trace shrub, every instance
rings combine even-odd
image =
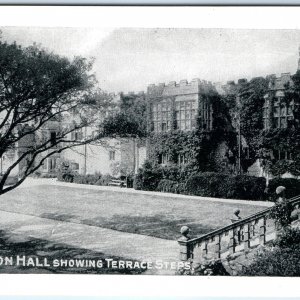
[[[265,189],[266,187],[266,179],[262,177],[258,177],[242,175],[239,175],[234,177],[234,182],[232,182],[231,188],[234,192],[233,193],[233,198],[241,199],[260,200],[266,199]]]
[[[281,203],[278,203],[272,207],[269,215],[273,220],[274,218],[277,228],[277,229],[284,228],[291,224],[292,220],[291,214],[293,210],[293,206],[287,201],[285,201]]]
[[[281,178],[277,177],[269,181],[268,192],[272,201],[276,200],[276,195],[275,191],[278,186],[282,186],[286,187],[286,189],[285,194],[287,199],[300,195],[300,180],[293,178]]]
[[[300,276],[300,229],[287,229],[274,243],[274,247],[270,248],[266,248],[261,252],[258,253],[255,258],[253,263],[243,269],[243,271],[238,275],[253,276]]]
[[[156,190],[160,180],[163,178],[163,173],[161,168],[159,167],[153,167],[151,163],[147,162],[146,161],[143,167],[144,168],[139,169],[138,173],[135,177],[134,184],[134,188],[138,190],[143,190],[154,191]]]
[[[184,185],[186,181],[193,173],[193,168],[189,165],[184,166],[170,165],[165,166],[153,164],[148,161],[146,161],[143,168],[139,169],[138,173],[134,179],[134,183],[133,187],[138,190],[146,190],[153,191],[158,190],[158,185],[161,180],[169,180],[181,183],[181,191]]]
[[[185,191],[185,184],[183,183],[179,183],[179,182],[167,179],[164,179],[160,181],[157,188],[157,191],[164,192],[174,193],[179,194],[183,194]]]
[[[193,175],[187,180],[186,187],[186,192],[191,195],[204,196],[227,198],[239,199],[254,200],[261,200],[265,198],[264,189],[265,191],[265,179],[256,177],[241,175],[243,176],[234,176],[226,174],[222,174],[209,172],[204,172]]]
[[[70,167],[68,163],[65,163],[63,162],[60,167],[57,176],[57,180],[60,181],[69,182],[73,182],[74,178],[74,174]]]
[[[110,181],[114,178],[111,175],[107,174],[106,175],[100,176],[102,177],[98,179],[95,183],[95,185],[104,186],[108,186]]]
[[[298,228],[294,228],[288,227],[284,230],[283,234],[279,235],[273,243],[273,245],[282,248],[290,248],[295,246],[300,245],[300,229]]]
[[[97,174],[93,175],[89,174],[85,175],[80,175],[76,174],[74,177],[73,181],[74,183],[85,184],[95,185],[101,178],[101,174]]]

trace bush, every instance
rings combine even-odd
[[[95,185],[101,178],[101,174],[97,174],[93,175],[89,174],[85,175],[80,175],[76,174],[74,177],[73,181],[74,183],[85,184]]]
[[[157,191],[164,192],[174,193],[179,194],[183,194],[185,191],[185,184],[183,183],[179,183],[179,182],[167,179],[164,179],[160,181],[157,187]]]
[[[147,162],[146,161],[142,169],[139,169],[138,173],[135,177],[134,182],[134,189],[139,190],[155,191],[161,179],[163,179],[163,173],[161,168],[157,167],[153,167],[151,163]]]
[[[148,161],[146,161],[143,168],[139,169],[138,173],[134,179],[134,183],[133,188],[139,190],[144,190],[153,191],[162,189],[157,187],[161,180],[168,180],[178,182],[180,182],[181,189],[185,190],[184,186],[186,181],[194,172],[192,167],[188,165],[184,166],[171,165],[165,166],[152,164]]]
[[[284,231],[284,232],[279,238],[275,240],[274,245],[275,247],[270,248],[266,248],[261,252],[257,254],[253,263],[249,266],[244,268],[242,272],[238,275],[251,276],[300,276],[300,229],[293,229],[289,228],[289,229]]]
[[[292,219],[291,215],[293,210],[293,206],[287,201],[285,201],[281,203],[278,203],[271,208],[269,216],[270,217],[275,220],[275,223],[278,230],[281,228],[284,228],[290,225],[292,221]]]
[[[187,180],[186,187],[186,192],[191,195],[204,196],[226,198],[240,199],[253,200],[261,200],[265,198],[265,186],[266,182],[264,178],[255,177],[242,175],[238,176],[234,176],[226,174],[222,174],[209,172],[204,172],[193,175]]]
[[[95,185],[104,186],[108,186],[110,181],[114,178],[108,174],[101,176],[101,178],[100,178],[96,181]]]
[[[286,189],[285,194],[287,199],[300,195],[300,180],[293,178],[281,178],[277,177],[269,181],[268,191],[271,200],[275,201],[277,196],[276,195],[275,191],[278,186],[282,186],[286,187]]]
[[[70,167],[68,163],[62,163],[59,169],[57,176],[57,180],[60,181],[69,182],[73,182],[75,174],[73,172]]]
[[[273,243],[273,245],[282,248],[290,248],[295,246],[300,245],[300,230],[299,228],[295,228],[287,227],[284,231]]]

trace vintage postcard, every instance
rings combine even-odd
[[[151,27],[118,22],[112,25],[58,25],[54,21],[49,25],[0,23],[0,274],[81,274],[114,275],[225,276],[257,276],[300,277],[300,32],[292,26],[285,28],[257,28],[249,26],[195,26],[158,26],[154,20]],[[105,8],[97,7],[92,14]]]

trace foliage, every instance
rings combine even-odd
[[[60,181],[69,182],[73,182],[74,177],[74,173],[71,168],[68,162],[62,162],[59,168],[57,176],[57,180]]]
[[[95,82],[94,77],[90,73],[92,66],[92,62],[80,57],[75,57],[72,61],[49,52],[36,45],[22,47],[14,43],[10,44],[0,40],[0,113],[1,117],[0,128],[0,156],[11,151],[19,151],[19,156],[6,169],[0,181],[0,194],[10,191],[19,185],[39,168],[48,157],[63,150],[82,143],[82,141],[75,141],[68,138],[71,132],[83,128],[95,120],[92,113],[85,100],[89,97],[89,93]],[[57,128],[55,139],[48,134],[40,135],[36,133],[48,128],[48,123],[66,121],[68,125]],[[12,186],[4,187],[4,182],[18,166],[21,171],[17,182]],[[76,113],[76,119],[70,120],[70,116]]]
[[[154,165],[147,161],[142,169],[141,168],[135,178],[134,187],[135,189],[168,192],[201,196],[228,198],[238,199],[261,200],[266,198],[265,192],[266,182],[264,178],[260,178],[242,175],[236,176],[225,174],[210,172],[197,173],[193,169],[185,168],[181,168],[177,166],[168,166]]]
[[[178,194],[184,194],[185,190],[185,185],[184,183],[180,183],[176,181],[167,179],[163,179],[158,183],[157,190],[157,191],[164,192],[166,192]]]
[[[114,178],[111,175],[107,174],[104,175],[100,177],[102,178],[100,178],[96,181],[95,185],[106,186],[108,186],[110,181]]]
[[[159,190],[163,189],[163,186],[167,183],[161,180],[169,180],[171,182],[178,182],[178,191],[182,191],[185,183],[189,176],[195,172],[188,164],[187,166],[169,165],[165,166],[151,163],[150,161],[146,161],[143,166],[143,168],[139,169],[137,174],[134,180],[134,188],[140,190],[149,190],[154,191],[158,189]],[[158,187],[161,181],[162,181],[160,187]]]
[[[98,174],[90,175],[92,174],[83,175],[75,174],[73,179],[73,183],[86,184],[94,185],[98,183],[102,176],[99,172]]]
[[[162,178],[162,170],[158,168],[153,168],[151,163],[147,161],[143,164],[143,168],[139,169],[137,175],[135,176],[134,183],[134,189],[138,190],[142,190],[155,191],[157,187],[159,182]]]
[[[146,110],[146,103],[145,98],[143,94],[139,95],[125,95],[121,94],[121,98],[120,111],[115,115],[109,117],[105,119],[103,125],[102,124],[103,131],[106,136],[122,136],[120,137],[132,136],[145,137],[147,133],[147,126],[146,119],[147,121]]]
[[[243,199],[254,200],[261,200],[265,198],[265,179],[256,177],[242,175],[236,176],[225,174],[206,172],[192,175],[187,181],[186,184],[186,192],[192,195],[203,196],[217,197],[224,198]]]
[[[300,180],[293,178],[282,178],[276,177],[269,181],[268,190],[269,195],[270,195],[272,200],[275,201],[276,199],[276,195],[275,191],[278,186],[283,186],[287,189],[285,191],[286,197],[287,199],[300,195]]]
[[[267,247],[256,255],[254,262],[247,267],[246,266],[239,275],[248,276],[300,276],[300,229],[292,229],[288,228],[290,229],[285,230],[281,236],[274,243],[274,247]]]
[[[144,133],[140,127],[140,124],[138,120],[131,115],[123,112],[121,112],[109,118],[105,119],[102,125],[103,134],[106,136],[118,136],[122,137],[133,136],[144,136]]]
[[[277,247],[284,248],[294,247],[298,245],[300,245],[300,230],[299,228],[295,228],[287,227],[286,229],[285,227],[283,234],[279,235],[275,240],[273,243],[273,245]]]
[[[259,152],[264,161],[264,165],[266,170],[270,171],[273,175],[278,176],[288,172],[296,176],[300,176],[300,71],[296,71],[298,72],[292,76],[291,81],[288,81],[285,86],[284,96],[281,102],[281,106],[289,107],[290,110],[293,117],[291,120],[287,120],[287,128],[276,128],[276,127],[272,119],[272,112],[271,115],[271,129],[261,132],[261,148]],[[283,156],[286,152],[289,157],[279,157],[279,151]],[[274,94],[270,100],[272,105],[274,101]]]
[[[207,171],[219,171],[221,167],[214,157],[218,146],[223,141],[225,141],[229,147],[233,148],[236,140],[235,134],[231,132],[212,131],[212,132],[197,131],[185,132],[178,130],[175,131],[157,134],[152,134],[149,138],[149,160],[154,164],[162,164],[162,156],[166,156],[168,160],[167,165],[177,165],[180,163],[180,159],[185,158],[185,163],[178,166],[181,168],[188,169],[192,172]]]
[[[271,208],[269,216],[270,217],[275,220],[279,230],[279,226],[282,228],[284,228],[290,225],[292,221],[291,214],[293,210],[293,206],[287,201],[284,201],[280,203],[277,203]]]
[[[260,77],[255,77],[248,82],[245,80],[240,80],[237,84],[233,83],[228,85],[224,98],[230,113],[233,125],[237,133],[240,129],[241,134],[245,139],[249,147],[247,153],[241,149],[241,163],[243,170],[247,170],[250,165],[252,165],[258,156],[258,151],[260,147],[260,143],[261,139],[260,135],[263,129],[263,119],[262,112],[263,114],[264,95],[266,94],[268,86],[268,79]]]

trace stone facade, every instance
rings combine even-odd
[[[209,82],[194,79],[189,83],[185,80],[181,80],[178,85],[176,82],[170,82],[167,86],[163,83],[156,85],[149,85],[147,90],[148,114],[148,131],[157,133],[162,132],[166,132],[174,130],[190,131],[195,129],[199,125],[201,128],[209,130],[212,128],[212,109],[211,104],[207,98],[206,95],[209,91],[214,89],[213,85]],[[197,119],[201,121],[197,125]]]
[[[82,175],[100,173],[103,175],[108,174],[115,177],[126,176],[134,174],[143,163],[145,159],[145,153],[146,149],[139,139],[131,138],[109,138],[89,144],[73,147],[62,152],[60,157],[61,161],[68,161],[71,165],[72,169]]]
[[[288,105],[283,99],[285,95],[285,89],[287,85],[291,85],[293,84],[290,73],[283,73],[279,78],[274,75],[269,75],[269,88],[267,93],[264,98],[265,98],[264,102],[263,111],[264,129],[267,130],[273,128],[288,128],[288,121],[293,120],[293,111],[295,104],[292,100]]]

